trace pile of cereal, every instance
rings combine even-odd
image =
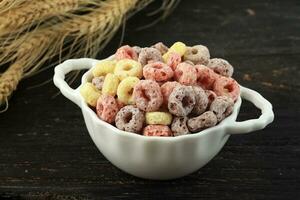
[[[219,58],[210,59],[210,54],[208,48],[202,45],[188,46],[181,42],[175,43],[169,48],[160,42],[150,47],[142,48],[137,46],[131,47],[127,45],[119,48],[116,52],[113,60],[105,60],[99,61],[92,71],[93,79],[89,82],[83,85],[80,89],[81,94],[90,107],[95,108],[98,118],[106,122],[115,125],[118,129],[147,136],[178,136],[198,132],[207,128],[214,126],[232,113],[234,103],[240,95],[240,91],[238,83],[231,77],[233,73],[233,67],[226,60]]]

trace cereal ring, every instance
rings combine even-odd
[[[169,48],[161,42],[159,42],[155,44],[151,46],[151,47],[155,48],[160,51],[160,52],[162,55],[166,53],[167,52]]]
[[[103,84],[105,77],[103,76],[98,76],[100,77],[95,77],[92,79],[92,83],[97,89],[101,91],[103,86]]]
[[[166,112],[146,112],[146,124],[155,124],[166,125],[170,125],[172,121],[172,115],[170,113]]]
[[[213,89],[215,93],[219,96],[228,96],[232,98],[234,102],[235,101],[236,101],[240,94],[240,88],[237,82],[233,79],[229,77],[226,77],[220,76],[216,81]]]
[[[206,96],[207,94],[208,102],[208,106],[207,104],[208,108],[217,96],[212,90],[205,90]]]
[[[118,111],[119,110],[117,101],[116,100],[113,96],[107,95],[103,95],[102,97],[98,99],[96,109],[97,116],[104,121],[108,122],[109,123],[113,123],[115,120],[116,115]]]
[[[164,62],[168,62],[167,61],[169,57],[171,52],[174,52],[180,55],[181,56],[183,56],[186,50],[186,45],[184,43],[180,42],[175,42],[169,49],[167,53],[166,53],[162,56],[164,61]]]
[[[216,73],[226,77],[231,77],[233,73],[234,70],[231,64],[227,61],[223,59],[219,58],[214,58],[210,60],[207,66],[208,67],[211,69]]]
[[[186,60],[182,62],[192,65],[193,67],[194,65],[194,63],[188,60]]]
[[[173,136],[172,133],[172,132],[168,126],[162,125],[149,125],[145,127],[143,131],[143,135],[146,136],[159,136],[164,137]]]
[[[192,111],[192,113],[198,116],[198,115],[202,114],[206,110],[208,103],[208,98],[205,92],[202,88],[197,86],[194,86],[192,87],[195,94],[195,98],[196,102],[194,107]]]
[[[144,112],[132,105],[128,105],[120,109],[116,116],[115,123],[117,128],[128,132],[138,133],[142,130],[145,119]]]
[[[140,81],[137,77],[128,77],[124,79],[120,82],[120,83],[117,89],[117,94],[119,101],[120,101],[127,105],[128,104],[132,104],[134,103],[133,94],[132,96],[134,86]]]
[[[174,74],[175,80],[176,80],[180,83],[184,85],[194,85],[196,83],[197,79],[197,72],[195,67],[186,63],[180,63],[177,67]]]
[[[233,100],[229,97],[225,96],[219,96],[211,103],[210,108],[209,110],[213,112],[216,115],[218,122],[223,120],[226,117],[232,113],[234,104]]]
[[[181,63],[181,57],[178,53],[172,52],[171,52],[166,63],[168,63],[166,64],[172,68],[172,70],[175,70],[177,66],[177,65]]]
[[[171,129],[173,133],[174,136],[177,136],[189,134],[189,131],[187,126],[187,122],[188,118],[186,117],[175,117],[173,120],[172,124],[171,125]]]
[[[174,74],[174,73],[170,66],[162,62],[153,62],[144,66],[143,71],[143,75],[145,78],[146,79],[154,80],[159,82],[162,81],[166,81],[172,78]]]
[[[88,82],[86,83],[80,87],[80,93],[83,98],[84,98],[85,102],[89,104],[90,106],[95,107],[97,103],[98,98],[101,96],[101,92],[91,83]]]
[[[184,55],[184,60],[188,60],[194,63],[195,64],[200,64],[207,65],[209,61],[210,57],[210,55],[209,51],[207,47],[202,45],[196,45],[192,47],[188,47]]]
[[[140,63],[136,61],[128,59],[124,59],[119,61],[116,63],[115,71],[114,69],[114,74],[118,76],[120,80],[122,80],[129,76],[134,76],[139,78],[139,80],[142,76],[142,67]]]
[[[139,55],[142,49],[141,47],[137,46],[133,46],[132,49],[137,53],[135,54]]]
[[[109,73],[113,73],[115,68],[116,62],[115,60],[101,60],[103,61],[99,61],[94,68],[93,67],[92,73],[94,77],[103,76],[104,76]]]
[[[136,52],[135,52],[133,48],[132,48],[128,45],[124,45],[126,46],[123,46],[118,49],[117,50],[115,54],[115,56],[116,60],[129,59],[137,60],[138,57]]]
[[[165,83],[161,85],[161,92],[163,96],[164,103],[167,105],[168,104],[168,100],[170,95],[175,87],[180,86],[181,84],[175,81],[171,81],[173,82],[165,82]]]
[[[160,51],[154,48],[149,47],[151,48],[145,47],[147,48],[142,48],[141,52],[140,53],[138,58],[138,62],[140,62],[142,66],[144,66],[150,62],[161,61],[162,61],[162,57]]]
[[[160,90],[160,86],[155,81],[151,80],[142,80],[137,84],[136,84],[134,88],[133,95],[137,107],[142,110],[148,112],[155,111],[159,109],[163,102],[163,98]]]
[[[204,113],[197,117],[191,118],[187,121],[187,125],[190,131],[193,132],[198,132],[207,128],[215,126],[217,123],[218,122],[217,119],[216,115],[212,112],[210,111],[208,111]]]
[[[195,65],[195,68],[197,72],[197,85],[201,86],[204,89],[208,90],[212,90],[215,82],[218,77],[218,75],[211,70],[211,69],[203,65]]]
[[[194,92],[192,88],[188,86],[177,86],[179,87],[175,87],[171,94],[170,93],[168,105],[169,112],[177,116],[187,116],[192,110],[196,102]]]
[[[102,89],[102,93],[108,95],[115,96],[117,92],[117,89],[119,84],[119,80],[117,76],[113,74],[110,73],[106,75],[103,83]]]

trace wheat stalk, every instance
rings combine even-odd
[[[0,0],[0,15],[3,12],[7,11],[8,9],[16,7],[20,5],[26,1],[27,0]]]
[[[1,24],[0,25],[0,36],[10,34],[10,35],[14,34],[19,33],[31,27],[36,24],[38,24],[49,18],[53,16],[57,16],[65,14],[78,8],[83,5],[94,4],[100,1],[90,0],[40,0],[38,1],[31,1],[14,8],[7,10],[1,14],[0,19]]]
[[[152,2],[152,0],[109,0],[102,1],[91,11],[84,15],[72,14],[66,19],[58,23],[49,24],[27,33],[18,38],[4,48],[0,55],[0,65],[10,62],[10,66],[0,77],[0,105],[5,103],[17,86],[19,81],[23,78],[34,74],[46,61],[55,56],[59,56],[59,61],[72,57],[77,57],[81,56],[90,57],[95,57],[97,53],[104,47],[121,25],[122,21],[128,12],[133,13],[133,11],[142,8]],[[63,44],[69,44],[64,47]],[[64,51],[64,56],[61,55]],[[174,0],[169,1],[173,3]]]
[[[16,53],[13,57],[16,61],[9,68],[0,78],[0,101],[2,104],[14,89],[15,91],[17,85],[24,73],[34,71],[39,67],[48,59],[57,53],[61,53],[60,46],[68,35],[75,37],[75,40],[83,40],[82,37],[88,34],[91,34],[87,40],[86,47],[90,46],[90,39],[93,39],[94,34],[98,31],[101,33],[102,37],[95,42],[93,46],[96,46],[102,42],[110,38],[110,35],[116,31],[121,22],[121,18],[131,9],[135,6],[136,0],[111,0],[103,2],[101,6],[90,13],[86,15],[76,17],[57,25],[48,27],[41,30],[38,30],[28,36],[23,36],[27,39],[22,38],[15,42],[13,46],[18,46]],[[89,55],[87,48],[84,48],[84,54]],[[33,62],[36,66],[30,68]],[[80,42],[79,42],[79,47],[84,45]],[[16,49],[16,47],[12,47],[12,49]],[[31,55],[27,55],[29,51]]]

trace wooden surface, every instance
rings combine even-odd
[[[208,46],[213,57],[223,57],[231,62],[235,68],[234,76],[242,85],[256,90],[273,103],[276,120],[264,130],[245,135],[232,136],[223,149],[210,163],[195,173],[177,180],[159,182],[140,179],[124,173],[109,163],[97,149],[89,137],[79,108],[62,96],[51,98],[58,91],[51,83],[42,87],[30,89],[30,87],[52,77],[53,73],[52,69],[21,83],[18,90],[11,99],[9,110],[0,116],[0,196],[9,199],[109,199],[113,198],[136,199],[198,199],[202,198],[213,199],[300,199],[300,193],[300,43],[300,0],[285,1],[279,0],[266,1],[258,0],[249,1],[237,0],[193,0],[181,2],[173,14],[164,21],[151,28],[140,31],[133,30],[137,26],[141,26],[149,19],[142,13],[131,19],[127,25],[124,42],[133,45],[148,46],[158,41],[164,41],[168,44],[181,40],[191,45],[200,43]],[[243,103],[239,120],[257,117],[260,113],[249,103]],[[118,45],[120,34],[118,34],[98,58],[102,58],[114,52]]]

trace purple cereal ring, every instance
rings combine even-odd
[[[92,83],[97,89],[101,91],[102,89],[103,84],[105,77],[106,76],[102,76],[98,77],[94,77],[92,80]]]
[[[161,55],[165,54],[168,50],[169,48],[161,42],[159,42],[157,43],[152,46],[150,46],[160,51]]]
[[[144,66],[150,62],[161,61],[161,62],[163,61],[161,53],[156,49],[154,48],[149,47],[151,48],[149,48],[145,47],[147,48],[142,48],[141,52],[140,53],[138,58],[138,62],[140,62],[142,66]]]
[[[162,62],[153,62],[144,66],[143,71],[143,75],[145,78],[146,79],[154,80],[159,82],[164,81],[166,81],[172,78],[174,74],[174,73],[170,66]]]
[[[172,132],[168,126],[164,125],[149,125],[145,127],[143,131],[143,135],[146,136],[153,136],[168,137],[173,136]]]
[[[193,86],[192,88],[193,88],[195,94],[195,98],[196,102],[194,107],[192,111],[192,114],[197,115],[197,116],[201,114],[206,111],[207,106],[208,104],[208,100],[207,96],[205,92],[201,87],[197,86]]]
[[[207,94],[208,102],[208,108],[210,106],[213,101],[214,101],[217,96],[212,90],[205,90],[206,96]]]
[[[227,61],[223,59],[219,58],[213,58],[212,60],[211,58],[207,66],[207,67],[211,68],[214,72],[223,76],[227,77],[231,77],[234,71],[234,69],[231,64]]]
[[[209,51],[207,47],[202,45],[196,45],[192,47],[188,47],[184,55],[184,60],[188,60],[194,63],[195,64],[200,64],[207,65],[209,61],[210,57],[210,55]]]
[[[116,100],[113,96],[107,95],[103,95],[105,96],[100,97],[97,102],[96,109],[97,116],[104,121],[109,122],[107,123],[112,123],[115,121],[115,117],[119,109],[118,104]]]
[[[180,65],[181,61],[181,57],[178,53],[172,52],[171,51],[169,55],[166,64],[167,62],[167,65],[171,67],[173,71],[175,71],[179,63]]]
[[[216,115],[218,122],[223,120],[226,117],[231,114],[233,110],[234,102],[230,97],[224,96],[219,96],[215,98],[215,100],[211,103],[210,108],[209,110],[213,112]]]
[[[164,103],[167,105],[168,104],[168,100],[170,95],[175,87],[180,86],[181,84],[175,81],[168,81],[161,85],[161,92],[163,96]]]
[[[127,105],[120,109],[121,110],[117,113],[115,121],[116,127],[121,130],[128,131],[126,132],[140,133],[143,128],[144,123],[145,119],[145,115],[143,111],[140,110],[136,107],[132,105]]]
[[[160,87],[158,83],[152,80],[140,80],[135,86],[133,92],[133,96],[136,103],[136,106],[140,109],[147,112],[155,111],[159,109],[163,102],[163,97],[161,93]]]
[[[137,53],[135,54],[139,55],[142,49],[141,47],[137,46],[133,46],[132,49]]]
[[[212,90],[214,86],[214,84],[219,75],[214,72],[214,71],[207,67],[203,65],[195,65],[195,68],[197,72],[197,85],[201,86],[204,89],[208,90]]]
[[[186,117],[174,117],[174,118],[171,125],[171,129],[173,133],[174,136],[177,136],[189,134],[189,130],[187,126],[187,122],[188,118]]]
[[[190,131],[193,132],[197,132],[216,125],[218,121],[216,116],[212,111],[208,111],[204,113],[197,117],[191,118],[187,121],[187,125]]]
[[[237,82],[233,79],[229,77],[218,76],[220,77],[218,78],[217,78],[214,84],[214,86],[213,91],[219,96],[228,96],[232,98],[234,102],[236,101],[240,94],[240,88]]]
[[[186,116],[191,112],[194,107],[196,102],[195,97],[194,91],[193,91],[192,87],[186,86],[177,86],[179,87],[175,87],[169,97],[168,106],[169,112],[177,116]]]
[[[131,47],[127,45],[121,47],[116,51],[115,56],[116,60],[129,59],[137,60],[138,57],[136,52]]]
[[[197,79],[197,72],[195,67],[189,64],[185,63],[180,63],[177,67],[174,74],[175,80],[176,80],[180,83],[184,85],[194,85],[196,83]]]

